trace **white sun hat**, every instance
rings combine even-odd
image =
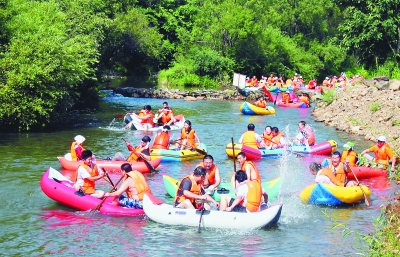
[[[74,137],[74,139],[77,143],[81,144],[86,140],[85,137],[82,136],[82,135],[78,135]]]

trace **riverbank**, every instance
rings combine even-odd
[[[386,135],[388,143],[399,157],[400,142],[400,81],[394,80],[390,81],[386,78],[380,77],[378,78],[350,85],[344,89],[336,92],[332,96],[333,103],[328,104],[326,101],[316,100],[316,106],[313,112],[316,121],[323,122],[327,125],[351,134],[362,135],[366,140],[370,140],[376,142],[379,135]],[[389,202],[382,210],[382,218],[375,220],[376,233],[362,237],[369,245],[369,255],[374,256],[393,256],[399,254],[400,218],[400,191],[398,190],[393,197],[389,197]],[[397,160],[397,172],[391,178],[400,185],[399,164],[399,158]],[[362,151],[364,149],[357,149],[358,151]]]
[[[329,104],[323,101],[316,101],[316,106],[313,112],[316,122],[323,122],[327,125],[348,133],[364,136],[365,140],[370,140],[376,142],[378,137],[381,135],[387,136],[387,142],[399,157],[400,153],[400,81],[394,80],[383,80],[380,78],[357,83],[347,86],[345,89],[336,91],[333,95],[333,102]],[[361,151],[364,149],[357,149]]]

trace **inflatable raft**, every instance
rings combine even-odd
[[[301,203],[308,204],[336,205],[347,204],[352,204],[364,200],[364,197],[362,191],[359,186],[347,187],[342,187],[334,185],[328,184],[312,184],[304,189],[300,194]],[[367,196],[370,196],[370,191],[368,187],[362,186],[364,191]]]
[[[212,228],[235,229],[257,229],[273,225],[277,223],[280,217],[283,204],[277,204],[279,205],[274,205],[262,211],[250,213],[226,212],[210,210],[212,211],[204,211],[201,220],[201,228]],[[157,200],[153,201],[154,198],[152,198],[145,194],[143,202],[144,213],[152,220],[159,223],[170,225],[178,225],[199,227],[201,211],[193,209],[185,209],[175,208],[171,205],[165,204],[160,204]]]
[[[362,178],[377,177],[383,176],[387,176],[387,171],[383,169],[378,168],[374,168],[362,166],[353,166],[351,167],[358,179]],[[352,172],[351,172],[347,174],[347,177],[350,179],[354,179],[354,176]]]
[[[268,106],[265,108],[261,108],[247,102],[244,102],[240,107],[240,111],[245,115],[266,115],[275,114],[276,111],[275,110],[272,106]]]
[[[144,130],[142,123],[141,125],[141,120],[134,115],[127,113],[124,118],[125,123],[127,124],[132,121],[133,121],[132,125],[131,125],[130,129],[135,130]],[[171,125],[170,126],[171,130],[178,130],[182,129],[184,125],[185,119],[183,114],[180,114],[173,117],[178,121]],[[158,125],[153,126],[155,127],[145,130],[147,131],[157,131],[161,129],[163,127],[159,127]]]
[[[291,102],[288,103],[280,101],[276,103],[279,105],[277,106],[292,108],[308,108],[308,105],[306,103],[302,102],[295,102],[297,103]]]
[[[200,159],[204,157],[204,154],[198,152],[198,151],[186,149],[180,151],[180,147],[176,148],[177,147],[169,147],[171,148],[167,150],[165,149],[151,149],[150,151],[150,155],[151,159],[153,159],[162,158],[162,162],[167,162],[186,161],[196,159]],[[202,143],[196,148],[202,151],[207,152],[207,148],[205,144]]]
[[[96,163],[99,167],[111,172],[120,172],[120,168],[122,164],[126,163],[126,161],[121,161],[101,160],[96,160]],[[57,157],[63,169],[68,170],[72,170],[76,171],[81,163],[83,163],[83,161],[73,161],[69,160],[64,157]],[[133,170],[137,170],[142,173],[146,173],[150,172],[150,170],[146,165],[144,162],[132,162],[131,165]],[[152,168],[157,168],[160,164],[162,158],[155,158],[148,162],[154,167]]]
[[[102,200],[94,197],[90,195],[86,195],[82,196],[76,194],[76,190],[72,187],[73,183],[56,170],[50,167],[43,175],[41,179],[40,184],[42,191],[50,198],[55,201],[59,203],[70,207],[79,211],[88,211],[94,209]],[[132,216],[144,214],[144,211],[141,209],[129,208],[125,208],[118,206],[112,204],[111,201],[113,201],[114,197],[108,197],[104,202],[99,210],[99,213],[110,215],[119,216]]]
[[[232,147],[232,143],[227,143],[225,150],[227,155],[232,158],[234,153],[236,157],[239,152],[245,152],[247,160],[255,160],[260,159],[264,157],[281,156],[286,150],[282,148],[278,149],[272,149],[258,148],[258,149],[241,144],[234,144],[234,152],[233,154]],[[299,146],[293,145],[288,148],[287,151],[295,153],[309,154],[318,155],[328,155],[333,152],[337,150],[337,142],[334,140],[323,141],[312,146]]]
[[[267,192],[269,200],[270,199],[275,199],[278,195],[283,181],[279,178],[266,182],[262,182],[263,189]],[[217,190],[215,190],[212,196],[216,201],[220,201],[222,195],[227,194],[230,196],[234,198],[235,196],[235,192],[231,188],[230,182],[222,182]],[[167,175],[163,175],[163,179],[165,188],[167,192],[171,197],[175,197],[178,186],[179,181]]]

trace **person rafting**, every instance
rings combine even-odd
[[[157,133],[154,139],[153,144],[151,148],[154,149],[169,149],[170,133],[171,129],[170,126],[166,125],[162,127],[162,130]]]
[[[181,131],[181,137],[177,144],[181,146],[180,150],[182,150],[185,148],[190,148],[188,149],[195,148],[195,141],[197,140],[198,145],[202,144],[201,143],[199,138],[195,130],[192,128],[191,123],[189,120],[185,120],[184,125],[184,126]]]
[[[204,189],[202,188],[207,172],[205,168],[198,166],[200,167],[196,167],[192,174],[183,177],[179,183],[174,200],[175,207],[179,208],[188,209],[199,209],[203,207],[208,210],[211,208],[207,203],[204,203],[204,201],[208,202],[212,202],[218,209],[219,203],[215,201],[212,197],[205,193]]]
[[[124,177],[123,182],[117,191],[110,193],[106,193],[105,197],[115,196],[115,199],[113,200],[113,204],[120,205],[124,207],[131,208],[143,209],[143,197],[145,193],[152,193],[145,178],[142,173],[136,170],[132,170],[132,166],[128,163],[121,164],[121,170]],[[122,194],[125,192],[126,196]]]
[[[257,149],[260,147],[265,147],[263,141],[259,135],[254,131],[255,129],[255,125],[251,123],[247,126],[248,131],[242,134],[238,142],[241,144]]]
[[[268,149],[272,148],[271,147],[273,134],[272,136],[272,127],[270,126],[266,126],[261,137],[264,143],[264,147]]]
[[[314,162],[310,164],[309,169],[310,167],[310,172],[314,175],[316,175],[315,180],[316,183],[320,183],[331,184],[344,187],[347,186],[354,186],[358,185],[358,183],[354,181],[350,181],[346,184],[339,180],[334,174],[331,169],[327,168],[321,168],[323,167],[319,164],[315,162]]]
[[[145,130],[146,130],[153,127],[154,126],[154,122],[153,121],[154,115],[152,111],[152,109],[150,105],[145,105],[144,108],[144,112],[141,111],[138,115],[134,113],[131,114],[135,116],[142,121],[141,122],[141,123],[144,129]],[[127,129],[131,127],[134,121],[133,120],[129,122],[124,128]]]
[[[216,164],[214,164],[214,160],[212,156],[210,155],[205,155],[203,158],[203,162],[200,163],[196,166],[198,167],[200,166],[206,169],[206,175],[205,180],[203,184],[203,188],[205,189],[207,194],[212,194],[217,187],[218,187],[221,182],[220,173],[220,171]]]
[[[271,149],[284,148],[288,146],[288,143],[284,136],[284,133],[279,131],[280,130],[276,127],[273,127],[271,130],[272,135],[271,144]]]
[[[379,136],[378,139],[377,144],[365,150],[360,154],[365,156],[368,160],[375,160],[376,163],[378,163],[379,167],[385,168],[386,170],[389,164],[389,160],[391,160],[391,172],[395,171],[396,160],[396,156],[393,152],[389,145],[386,143],[386,139],[387,140],[385,136]],[[368,154],[369,152],[373,152],[375,154],[375,158]]]
[[[259,98],[255,103],[256,106],[262,108],[266,108],[267,106],[267,102],[266,102],[264,97],[262,96],[259,97]]]
[[[341,162],[344,163],[348,163],[348,165],[352,166],[356,166],[356,164],[358,160],[356,151],[354,151],[354,143],[352,142],[347,142],[344,146],[343,144],[344,149],[341,155]]]
[[[297,134],[295,138],[292,138],[294,144],[297,145],[302,145],[307,146],[307,145],[311,146],[315,144],[315,137],[313,129],[308,125],[307,125],[305,121],[300,121],[298,124],[299,129],[299,133]]]
[[[329,169],[340,183],[345,186],[351,186],[355,184],[357,183],[353,181],[348,181],[347,174],[352,171],[348,171],[350,169],[347,162],[343,163],[339,160],[341,160],[341,153],[338,151],[334,151],[336,152],[333,152],[330,159],[326,159],[321,163],[321,167]]]
[[[257,169],[252,161],[247,161],[246,156],[247,155],[243,152],[239,152],[237,156],[237,160],[240,166],[240,169],[246,172],[247,176],[247,178],[251,181],[259,181],[257,182],[260,183],[261,186],[261,179],[259,171]],[[231,186],[234,190],[237,186],[235,176],[235,174],[234,174],[231,179]]]
[[[70,149],[71,157],[72,161],[84,160],[82,158],[82,152],[87,149],[83,146],[83,144],[86,139],[81,135],[77,135],[74,137],[74,141],[71,144]]]
[[[132,146],[129,142],[125,141],[126,145],[128,149],[131,153],[129,157],[127,159],[121,152],[117,152],[112,159],[114,161],[122,161],[133,162],[142,161],[142,159],[146,159],[144,160],[149,161],[151,160],[149,148],[149,144],[151,140],[149,136],[145,135],[142,139],[139,145],[135,147]]]
[[[298,102],[304,102],[308,108],[310,105],[310,99],[308,95],[309,94],[304,93],[303,92],[299,98],[298,96]]]
[[[238,185],[235,191],[236,199],[233,198],[228,195],[222,195],[220,202],[220,211],[235,212],[256,212],[260,210],[261,202],[263,196],[265,205],[268,201],[268,195],[257,181],[252,181],[248,179],[246,172],[242,170],[238,170],[235,174],[235,180]]]
[[[97,165],[93,164],[92,161],[93,153],[89,150],[83,150],[82,155],[83,163],[79,165],[78,169],[77,169],[73,186],[79,195],[89,194],[97,198],[101,198],[104,197],[105,193],[104,191],[95,189],[95,182],[98,180],[103,178],[106,174],[105,172],[100,174],[99,173]]]
[[[163,102],[163,108],[158,110],[158,114],[156,115],[154,119],[154,123],[157,123],[162,125],[163,126],[167,125],[169,126],[173,124],[174,124],[175,120],[172,108],[171,109],[168,105],[168,102]]]

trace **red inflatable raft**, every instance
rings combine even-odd
[[[76,194],[76,190],[72,187],[73,183],[56,170],[50,167],[43,175],[41,179],[40,184],[42,190],[48,197],[57,202],[75,209],[81,211],[88,211],[94,209],[102,200],[94,197],[90,195],[86,195],[82,196]],[[143,209],[129,208],[124,208],[120,206],[113,205],[110,201],[113,201],[114,197],[108,197],[104,202],[100,208],[99,213],[116,216],[132,216],[144,214]]]
[[[383,176],[387,176],[387,171],[383,169],[378,168],[374,168],[362,166],[354,166],[352,167],[351,167],[353,171],[359,179],[361,178],[378,177]],[[347,175],[349,179],[354,179],[354,175],[351,172],[347,174]]]
[[[116,171],[114,172],[119,172],[122,164],[126,163],[126,161],[119,161],[101,160],[97,160],[96,163],[99,167],[111,172]],[[72,161],[67,159],[63,157],[57,157],[63,169],[70,170],[77,170],[79,165],[83,162],[81,161]],[[137,170],[142,173],[146,173],[150,172],[150,170],[146,165],[144,162],[132,162],[134,163],[130,163],[132,167],[133,170]],[[157,168],[160,164],[162,158],[158,158],[150,161],[148,162],[154,167],[152,168]]]

